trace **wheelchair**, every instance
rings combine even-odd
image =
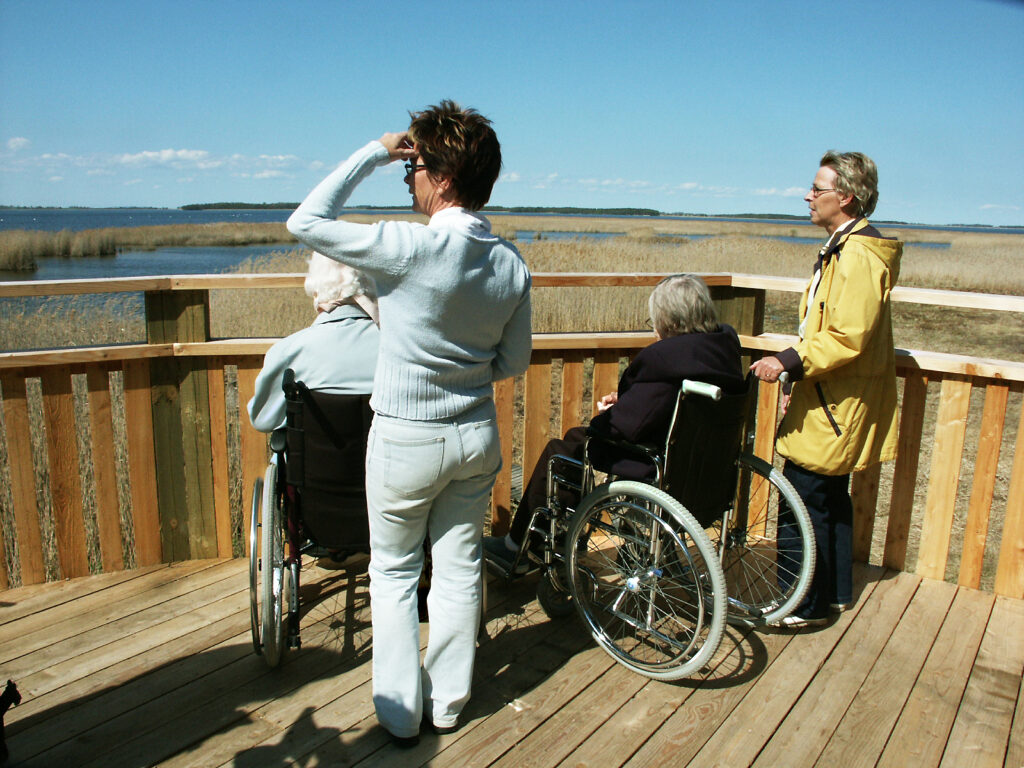
[[[525,560],[542,571],[537,599],[551,618],[577,613],[597,643],[618,662],[638,673],[658,680],[678,680],[704,667],[717,650],[726,622],[752,627],[777,622],[798,607],[810,585],[815,559],[814,538],[806,508],[788,481],[771,465],[748,452],[753,440],[754,387],[749,379],[746,393],[724,397],[719,387],[689,380],[682,382],[665,447],[655,448],[588,434],[581,460],[557,454],[548,463],[547,506],[532,510],[526,540],[508,569],[489,559],[487,567],[509,581]],[[597,485],[592,454],[601,443],[652,465],[654,483],[609,478]],[[567,499],[580,499],[575,508]]]
[[[254,483],[249,534],[250,563],[249,576],[251,631],[255,654],[263,656],[270,667],[277,667],[286,648],[301,647],[299,590],[302,554],[329,554],[335,561],[370,551],[365,494],[365,450],[373,413],[369,406],[369,395],[343,395],[310,390],[287,369],[283,381],[286,403],[286,426],[271,433],[272,458],[263,477]]]

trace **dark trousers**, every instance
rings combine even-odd
[[[848,603],[852,601],[852,529],[853,509],[849,489],[850,475],[833,476],[818,474],[787,459],[782,473],[792,484],[807,508],[813,528],[817,551],[817,559],[812,584],[807,596],[795,613],[805,618],[819,618],[827,616],[831,603]],[[780,502],[779,528],[795,529],[792,514],[784,502]],[[799,537],[780,530],[779,540],[799,541]],[[789,553],[780,552],[780,559],[800,556],[797,552]]]
[[[508,534],[517,545],[522,546],[525,540],[531,514],[535,508],[547,505],[547,469],[549,460],[556,455],[564,455],[578,460],[582,460],[586,433],[586,429],[582,427],[575,427],[568,430],[563,439],[553,439],[548,441],[529,478],[524,486],[522,498],[514,513]]]

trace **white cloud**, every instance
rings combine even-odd
[[[121,165],[134,166],[169,165],[180,167],[190,164],[199,164],[207,161],[209,153],[203,150],[173,149],[166,149],[157,151],[145,151],[132,154],[125,154],[114,156],[113,162]]]
[[[1021,207],[1016,205],[1004,204],[985,204],[980,206],[980,210],[1012,211],[1020,211]]]
[[[29,139],[22,137],[13,137],[8,140],[6,144],[8,149],[14,152],[27,148],[31,143]]]
[[[762,196],[798,197],[802,197],[807,191],[802,187],[792,187],[781,190],[773,187],[774,188],[767,188],[757,189],[753,191],[753,195]]]
[[[54,183],[62,182],[65,179],[61,176],[55,176],[57,175],[49,177],[48,181]]]
[[[244,172],[233,174],[237,177],[244,178],[259,179],[278,178],[288,176],[283,171],[269,169],[253,173]]]
[[[515,172],[510,172],[503,174],[500,178],[500,180],[506,182],[516,182],[520,181],[520,174]]]

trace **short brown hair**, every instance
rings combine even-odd
[[[500,144],[489,120],[471,108],[462,109],[455,101],[445,99],[439,104],[418,112],[410,113],[409,138],[415,143],[421,161],[429,173],[450,178],[457,202],[471,210],[479,210],[487,203],[501,168]]]
[[[868,216],[872,214],[877,203],[878,195],[877,187],[878,183],[877,167],[870,157],[858,152],[841,153],[830,149],[821,159],[820,166],[833,168],[837,175],[834,186],[841,195],[851,195],[854,199],[857,209],[857,215]]]

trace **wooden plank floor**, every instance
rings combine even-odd
[[[328,571],[309,564],[304,572],[303,648],[273,672],[251,651],[246,561],[187,562],[0,593],[0,678],[15,678],[25,700],[5,716],[11,766],[421,766],[767,766],[1024,766],[1024,602],[864,566],[858,573],[859,601],[833,624],[816,632],[728,630],[715,663],[700,677],[672,684],[657,683],[630,673],[593,645],[576,619],[549,622],[533,598],[534,581],[491,586],[488,633],[479,650],[474,694],[456,734],[423,737],[417,749],[397,751],[376,723],[370,695],[370,638],[366,570]]]

